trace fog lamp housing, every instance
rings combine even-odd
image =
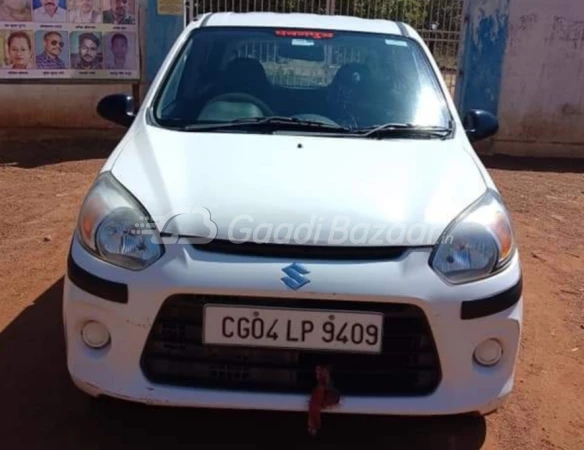
[[[82,338],[84,343],[89,347],[95,349],[99,349],[103,348],[109,344],[111,338],[108,330],[106,326],[100,322],[94,321],[89,321],[83,326],[82,331]]]
[[[489,338],[480,343],[476,348],[473,355],[474,359],[478,364],[482,366],[489,367],[496,365],[502,358],[503,354],[503,349],[501,343],[497,339]]]

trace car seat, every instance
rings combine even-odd
[[[263,66],[258,60],[250,58],[236,58],[228,63],[223,72],[217,87],[216,94],[202,109],[197,120],[212,121],[216,120],[225,121],[248,117],[261,117],[272,114],[264,99],[268,98],[271,86]],[[254,103],[254,98],[260,101]]]
[[[269,92],[271,85],[268,79],[265,71],[262,65],[257,59],[247,58],[236,58],[227,64],[223,72],[222,83],[221,90],[225,93],[243,93],[254,96],[265,101],[265,95]]]
[[[354,63],[348,63],[339,68],[328,88],[327,99],[327,104],[331,117],[348,126],[358,126],[362,124],[364,117],[369,106],[374,101],[378,92],[371,69],[366,64]]]

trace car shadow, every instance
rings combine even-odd
[[[553,172],[551,173],[584,173],[584,158],[562,158],[540,157],[512,156],[504,155],[479,155],[480,159],[488,169],[496,169],[514,171]]]
[[[104,159],[108,157],[123,136],[122,132],[118,129],[106,130],[49,130],[32,133],[15,130],[9,133],[4,130],[0,130],[0,139],[2,151],[0,153],[0,166],[14,166],[27,169],[66,162],[91,160],[96,159]]]
[[[306,414],[236,411],[202,410],[148,406],[117,400],[95,401],[74,387],[66,370],[61,301],[63,282],[61,277],[0,333],[0,399],[0,434],[4,448],[83,449],[117,449],[210,448],[264,449],[274,450],[328,448],[338,450],[359,448],[457,450],[473,450],[482,448],[486,434],[485,418],[466,416],[421,418],[324,415],[322,430],[315,439],[306,434]]]

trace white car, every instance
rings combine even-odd
[[[93,396],[107,396],[156,405],[214,408],[308,411],[318,367],[327,371],[340,396],[330,413],[401,415],[487,414],[498,408],[512,392],[522,325],[522,271],[511,219],[498,190],[470,144],[498,132],[497,118],[482,110],[467,111],[461,120],[433,57],[417,32],[405,23],[337,16],[261,13],[204,15],[185,28],[166,58],[140,107],[125,93],[102,98],[97,109],[104,118],[129,128],[107,161],[84,199],[71,243],[63,302],[68,371],[77,387]]]

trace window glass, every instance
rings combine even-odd
[[[400,36],[338,31],[325,31],[238,27],[228,28],[210,27],[195,30],[188,39],[165,81],[154,105],[154,116],[161,125],[222,123],[240,119],[275,116],[298,117],[355,128],[374,126],[391,122],[448,127],[450,115],[435,74],[425,54],[415,41]]]

